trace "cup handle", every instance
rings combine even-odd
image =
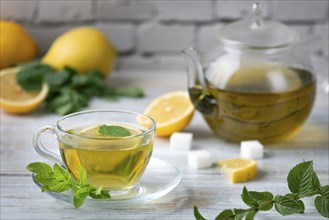
[[[60,156],[46,149],[47,148],[43,145],[41,140],[42,134],[46,132],[52,134],[57,140],[58,138],[56,131],[56,127],[52,125],[47,125],[45,126],[44,126],[35,131],[33,138],[33,144],[34,148],[38,154],[44,158],[56,163],[61,164],[59,165],[65,166]]]

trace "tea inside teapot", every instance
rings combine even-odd
[[[315,91],[315,80],[312,74],[305,70],[269,64],[262,64],[258,65],[250,65],[242,67],[227,76],[220,74],[216,74],[206,71],[206,86],[201,88],[197,85],[190,87],[189,90],[191,99],[200,111],[204,113],[203,115],[208,124],[217,135],[227,140],[237,142],[250,139],[258,139],[264,143],[275,142],[285,140],[291,136],[300,128],[310,112],[314,101]],[[209,105],[209,99],[215,99],[216,105]]]

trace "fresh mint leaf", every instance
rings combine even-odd
[[[53,91],[58,91],[58,88],[60,88],[69,82],[71,77],[70,72],[65,70],[63,70],[55,74],[49,74],[46,76],[46,80],[50,87],[50,90]]]
[[[101,194],[100,195],[103,200],[110,199],[111,199],[110,193],[109,190],[101,190]]]
[[[304,213],[305,209],[305,206],[303,201],[301,200],[296,201],[298,202],[302,210],[300,213]]]
[[[61,89],[60,89],[59,93],[50,100],[47,99],[46,110],[51,112],[55,112],[60,115],[64,115],[78,111],[83,107],[87,107],[89,100],[89,98],[75,91],[70,89],[70,88],[65,87]]]
[[[309,183],[308,191],[307,196],[312,196],[318,193],[318,192],[320,188],[321,187],[320,182],[317,176],[317,175],[313,169],[311,172],[311,179]]]
[[[217,220],[234,220],[235,218],[235,216],[232,210],[228,209],[227,209],[223,211],[214,219]]]
[[[291,192],[296,194],[300,197],[304,197],[309,195],[309,190],[310,186],[312,183],[313,169],[313,165],[312,161],[307,161],[299,164],[292,168],[289,173],[287,179],[288,182],[288,186]]]
[[[55,178],[53,182],[51,184],[45,185],[46,188],[50,190],[56,192],[63,192],[69,190],[71,187],[71,183],[72,183],[70,179],[57,179]]]
[[[206,220],[200,213],[198,208],[195,206],[194,207],[194,215],[196,219],[197,220]]]
[[[126,88],[118,89],[116,93],[118,93],[116,94],[120,96],[131,97],[144,97],[144,93],[142,89],[138,87],[133,87],[129,88]]]
[[[236,220],[242,220],[244,216],[245,216],[248,211],[249,210],[241,209],[234,209],[235,219]]]
[[[87,176],[86,170],[84,168],[80,163],[78,166],[80,182],[79,181],[80,186],[82,186],[86,184],[86,180]]]
[[[57,164],[54,164],[53,168],[54,172],[54,178],[52,182],[47,184],[46,185],[47,188],[55,192],[62,192],[66,191],[71,188],[72,180],[72,178],[70,174],[63,168]]]
[[[244,203],[250,207],[257,207],[258,205],[258,204],[251,194],[250,193],[244,185],[243,191],[241,195],[241,197]]]
[[[255,217],[258,211],[254,210],[251,210],[247,212],[245,218],[245,220],[254,220]]]
[[[85,201],[88,195],[89,195],[90,187],[88,186],[84,186],[84,187],[77,189],[74,193],[73,203],[75,207],[75,208],[79,208]]]
[[[315,199],[314,203],[317,210],[322,216],[329,218],[329,185],[325,185],[325,186],[320,187],[320,195],[322,196],[317,196]]]
[[[329,218],[329,199],[324,196],[320,195],[322,196],[317,196],[315,199],[314,203],[317,210],[319,214],[320,214],[325,217]]]
[[[30,163],[27,167],[28,170],[36,174],[33,179],[35,179],[33,180],[40,183],[43,185],[42,190],[42,191],[46,191],[49,190],[48,185],[53,183],[55,180],[54,173],[52,170],[51,166],[50,166],[47,164],[39,162],[33,162],[35,163]]]
[[[101,134],[109,136],[117,137],[121,137],[130,136],[131,134],[131,132],[127,129],[123,127],[119,126],[109,125],[101,125],[98,131]]]
[[[36,91],[40,91],[46,75],[53,73],[53,68],[48,65],[37,63],[33,63],[29,65],[27,64],[22,66],[20,70],[16,75],[16,80],[18,84],[19,85],[26,91],[31,92]]]
[[[249,191],[250,194],[253,199],[257,204],[257,208],[262,211],[266,211],[272,209],[273,205],[273,199],[274,197],[272,193],[268,192],[261,192]]]
[[[96,195],[101,195],[102,189],[103,191],[103,186],[102,186],[98,188],[97,188],[95,192]]]
[[[300,198],[296,195],[291,193],[289,193],[285,195],[284,196],[292,200],[294,200],[298,201],[299,199]]]
[[[42,85],[44,81],[44,73],[40,71],[36,70],[20,70],[16,75],[16,79],[19,86],[23,88],[23,90],[30,92],[36,91],[40,91],[42,87]]]
[[[40,162],[32,162],[34,163],[30,163],[26,168],[30,171],[39,175],[47,175],[53,173],[51,166],[48,165],[48,164]]]
[[[56,180],[56,178],[55,178],[53,173],[49,173],[51,174],[45,175],[36,174],[34,177],[34,181],[41,183],[43,185],[43,189],[41,190],[46,191],[50,188],[48,186],[53,184]]]
[[[71,179],[71,176],[67,170],[66,170],[62,167],[57,164],[54,164],[53,168],[54,172],[55,179],[56,178],[62,180]]]
[[[102,186],[96,189],[94,187],[91,191],[90,189],[89,196],[95,199],[104,199],[102,200],[110,199],[111,197],[108,190],[104,190]]]
[[[302,205],[299,201],[293,200],[287,197],[279,195],[278,195],[274,197],[275,204],[275,208],[277,212],[284,216],[293,214],[302,213],[304,212],[304,205]]]
[[[320,187],[320,194],[325,197],[325,198],[329,200],[329,185],[325,185],[325,186]]]

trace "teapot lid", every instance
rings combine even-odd
[[[219,38],[224,45],[241,47],[245,47],[257,49],[278,48],[287,46],[292,44],[298,41],[299,37],[298,33],[294,30],[286,25],[278,22],[272,21],[264,21],[263,16],[262,6],[258,3],[254,3],[252,7],[253,13],[251,18],[231,23],[232,24],[227,25],[220,29]]]

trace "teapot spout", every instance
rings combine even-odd
[[[188,76],[188,87],[191,88],[196,86],[201,87],[205,86],[205,83],[203,71],[199,55],[198,54],[194,48],[190,47],[183,50],[183,54],[185,58],[186,65]]]

